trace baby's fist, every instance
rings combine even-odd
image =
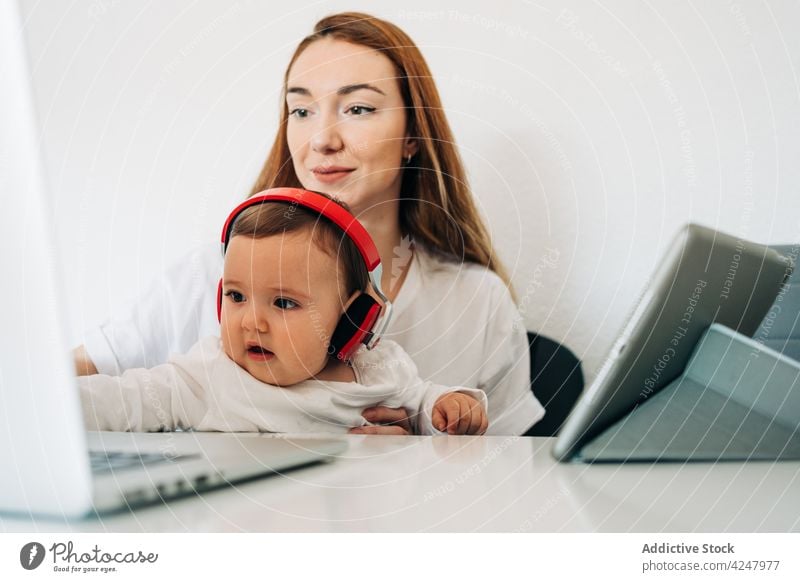
[[[439,397],[433,407],[432,420],[433,425],[437,430],[451,434],[484,434],[488,427],[488,418],[482,404],[470,395],[458,392],[450,392]]]

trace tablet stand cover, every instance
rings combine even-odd
[[[658,461],[784,460],[800,459],[800,363],[722,325],[712,324],[701,337],[683,374],[663,389],[640,403],[626,416],[599,435],[581,450],[578,459],[587,462]]]

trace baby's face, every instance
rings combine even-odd
[[[244,236],[234,236],[229,243],[224,263],[221,333],[223,349],[231,359],[260,381],[275,385],[286,386],[300,382],[318,374],[328,362],[328,342],[344,309],[346,300],[336,258],[322,251],[312,239],[309,231],[303,231],[257,239]]]

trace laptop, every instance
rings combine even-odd
[[[133,507],[228,485],[235,482],[332,459],[347,448],[343,438],[269,438],[265,435],[180,432],[147,434],[86,432],[69,348],[66,344],[51,220],[19,10],[14,0],[0,0],[0,195],[2,199],[0,229],[7,241],[0,256],[2,320],[0,341],[0,510],[5,513],[73,518]]]
[[[766,354],[760,366],[737,370],[743,354],[763,346],[744,345],[747,337],[752,336],[791,274],[793,263],[774,249],[740,239],[700,225],[689,224],[679,232],[593,383],[582,395],[562,429],[552,451],[556,459],[588,462],[773,459],[800,456],[800,435],[773,429],[778,416],[767,418],[757,414],[759,396],[765,399],[764,390],[754,390],[750,401],[736,402],[732,395],[741,381],[763,387],[774,374],[773,368],[763,370],[763,380],[753,373],[775,354]],[[779,362],[785,378],[793,377],[792,362],[785,358]],[[712,361],[714,374],[702,374]],[[780,388],[788,398],[791,383]],[[692,357],[694,365],[684,374]]]

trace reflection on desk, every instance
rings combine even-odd
[[[0,515],[0,530],[8,532],[39,531],[113,532],[192,531],[225,532],[431,532],[779,532],[800,531],[800,462],[783,462],[593,465],[556,463],[549,454],[554,439],[519,437],[400,437],[347,435],[350,446],[340,459],[330,464],[315,466],[128,513],[75,522],[11,519]],[[275,438],[253,434],[241,438]]]

